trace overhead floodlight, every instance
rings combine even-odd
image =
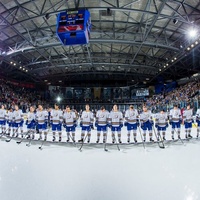
[[[194,44],[192,44],[191,46],[193,49],[194,45]]]
[[[61,101],[61,97],[58,96],[56,99],[58,103]]]
[[[190,47],[188,47],[187,49],[189,52],[190,48]]]
[[[192,28],[189,32],[189,36],[191,37],[195,37],[197,34],[197,30],[193,29]]]

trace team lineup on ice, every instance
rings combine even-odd
[[[7,112],[2,104],[0,111],[1,138],[4,138],[7,143],[21,135],[21,139],[16,142],[19,144],[24,141],[27,141],[26,146],[30,146],[33,141],[41,141],[40,143],[39,149],[41,149],[45,143],[53,142],[66,143],[79,144],[79,149],[80,151],[85,143],[92,144],[96,144],[103,143],[105,152],[107,150],[106,145],[116,145],[119,151],[120,150],[119,145],[130,144],[142,144],[145,149],[146,137],[148,135],[149,143],[157,143],[160,148],[165,148],[165,143],[171,141],[176,141],[180,140],[183,144],[183,139],[188,141],[192,138],[198,138],[200,129],[200,109],[198,109],[194,118],[193,111],[189,104],[182,114],[180,110],[176,104],[172,110],[168,113],[163,110],[156,114],[152,114],[150,110],[144,105],[141,114],[131,105],[124,115],[118,109],[117,105],[114,105],[112,111],[109,113],[103,105],[94,115],[90,110],[90,106],[86,105],[84,110],[80,115],[71,109],[68,105],[64,111],[59,109],[59,105],[55,104],[53,109],[48,111],[44,109],[42,105],[39,105],[36,112],[34,107],[30,107],[30,110],[25,117],[24,115],[17,105],[12,109],[11,107]],[[24,125],[24,119],[26,119],[26,123]],[[94,124],[96,128],[94,130]],[[193,131],[191,135],[192,128]]]

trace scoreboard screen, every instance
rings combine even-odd
[[[57,35],[62,43],[65,45],[82,44],[87,44],[89,41],[90,28],[91,28],[90,12],[87,10],[76,10],[74,11],[69,11],[63,12],[58,14],[57,21]]]

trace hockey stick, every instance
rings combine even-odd
[[[106,132],[106,137],[104,145],[104,151],[106,151],[107,153],[108,149],[106,148],[107,144],[107,134]]]
[[[28,132],[23,136],[25,137],[21,138],[21,140],[16,142],[17,144],[21,144],[21,143],[25,138],[28,134]]]
[[[115,134],[113,134],[114,136],[114,140],[116,143],[118,149],[120,152],[120,149],[116,139]]]
[[[29,140],[29,143],[26,144],[26,146],[30,147],[32,141],[32,139],[33,141],[35,136],[33,134],[32,136]],[[31,133],[34,134],[34,131]]]
[[[80,152],[82,152],[82,148],[84,143],[88,136],[88,132],[82,142],[81,147],[79,149]]]
[[[10,139],[7,139],[4,141],[9,142],[14,138],[16,132],[17,133],[19,128],[18,126],[15,132]]]
[[[158,146],[163,149],[165,148],[165,146],[161,137],[160,134],[157,135],[156,131],[155,130],[154,125],[153,127],[153,131],[155,135],[158,142]],[[159,138],[160,135],[160,140],[161,140],[163,146],[160,146]]]
[[[76,147],[76,142],[73,138],[69,132],[69,136],[73,142],[73,143]]]
[[[1,133],[0,138],[5,135],[6,135],[6,132],[10,129],[8,128],[3,132]]]
[[[141,131],[141,127],[140,129],[141,125],[141,122],[139,118],[138,121],[139,119],[139,126],[138,127],[141,138],[143,145],[143,146],[145,150],[145,146],[143,138]]]
[[[37,148],[39,148],[40,150],[44,149],[42,148],[44,143],[45,143],[46,139],[45,138],[42,142],[41,146]]]
[[[178,133],[177,132],[175,128],[174,129],[174,130],[178,136],[178,138],[183,144],[184,146],[185,144]]]

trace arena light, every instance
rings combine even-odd
[[[191,29],[188,33],[190,37],[195,37],[197,34],[197,30],[193,29]]]
[[[197,46],[198,42],[198,41],[196,41],[195,43]]]
[[[188,47],[187,49],[189,52],[190,48],[190,47]]]
[[[191,47],[192,49],[194,46],[194,44],[192,44]]]
[[[171,61],[172,62],[174,62],[173,58]]]
[[[12,60],[10,63],[11,64],[13,64]]]
[[[166,68],[166,65],[164,65],[164,68]]]
[[[58,96],[56,99],[58,103],[61,101],[61,97]]]
[[[165,65],[168,66],[168,63]]]
[[[175,60],[177,60],[176,56],[174,59]]]

